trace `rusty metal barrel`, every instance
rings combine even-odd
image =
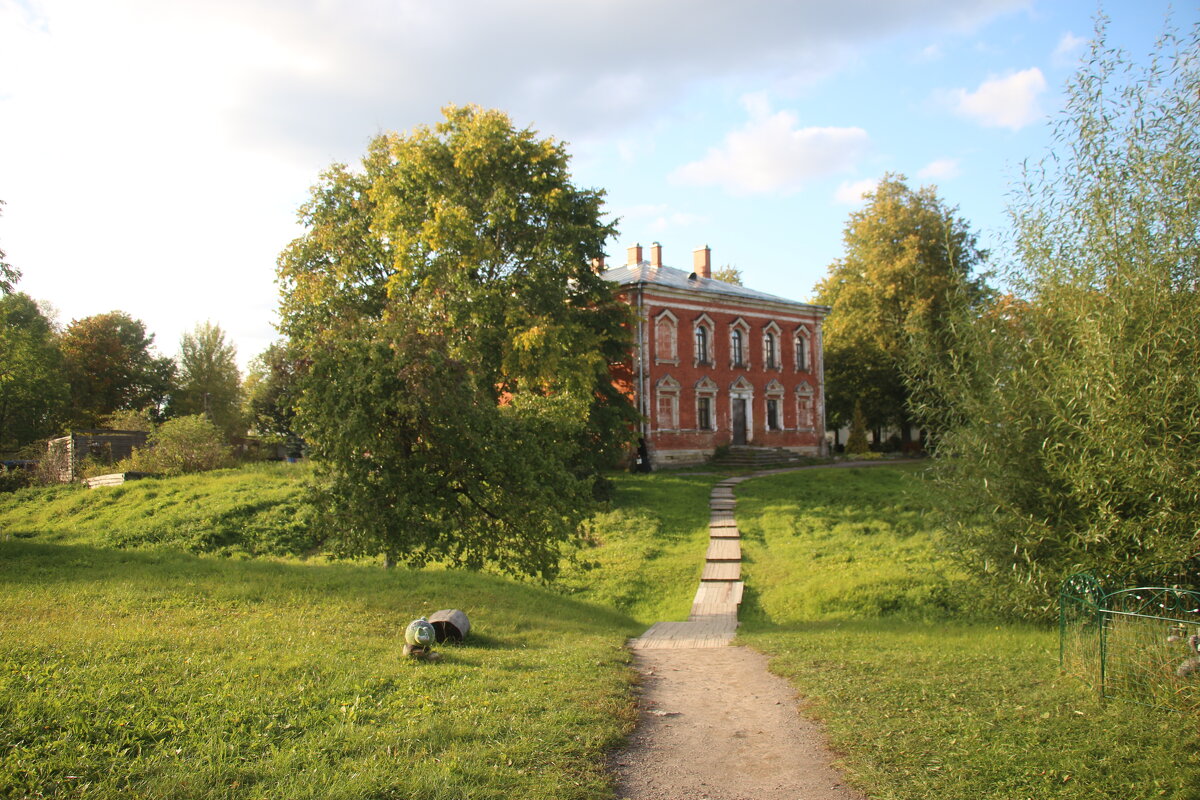
[[[462,642],[470,630],[470,623],[466,614],[459,609],[444,609],[429,615],[428,621],[434,628],[437,642],[441,643],[446,641],[455,642]]]

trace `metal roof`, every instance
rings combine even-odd
[[[626,265],[609,268],[601,276],[622,286],[631,286],[641,283],[696,292],[804,307],[827,311],[826,307],[788,299],[718,280],[701,278],[695,273],[689,273],[677,268],[666,266],[653,267],[647,260],[635,265]]]

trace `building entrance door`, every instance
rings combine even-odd
[[[746,426],[746,400],[743,398],[734,398],[732,402],[732,443],[735,445],[747,445]]]

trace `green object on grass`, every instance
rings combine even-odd
[[[426,647],[430,646],[435,642],[436,636],[434,627],[423,617],[409,623],[405,631],[404,637],[407,644],[420,647]]]

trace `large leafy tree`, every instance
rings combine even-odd
[[[14,291],[14,287],[21,277],[20,271],[5,261],[6,255],[4,251],[0,249],[0,296],[10,294]],[[0,200],[0,206],[4,205],[4,201]]]
[[[178,361],[177,385],[169,404],[171,416],[204,414],[228,438],[245,432],[245,423],[242,413],[241,375],[237,363],[236,346],[227,340],[221,327],[210,322],[196,324],[193,331],[181,337]]]
[[[845,254],[830,265],[827,276],[816,286],[816,301],[833,308],[824,326],[828,418],[831,425],[847,424],[857,403],[871,427],[897,425],[907,431],[912,419],[909,408],[910,388],[905,376],[913,363],[914,342],[920,342],[924,356],[944,357],[945,328],[958,309],[978,307],[989,294],[979,272],[987,258],[965,220],[939,198],[933,186],[911,189],[902,175],[886,174],[862,207],[850,215],[844,231]]]
[[[1006,280],[1014,293],[989,314],[957,325],[960,358],[936,375],[957,423],[944,435],[939,466],[951,504],[952,543],[968,565],[986,578],[1004,604],[1028,612],[1051,612],[1059,580],[1080,568],[1123,570],[1194,554],[1200,545],[1200,382],[1195,369],[1200,337],[1200,31],[1164,34],[1147,69],[1134,69],[1123,52],[1105,45],[1105,23],[1101,18],[1089,57],[1069,85],[1067,104],[1055,127],[1056,151],[1028,169],[1014,208],[1015,259]]]
[[[68,386],[62,375],[62,358],[58,348],[54,327],[38,307],[37,303],[23,292],[0,297],[0,451],[12,451],[40,438],[55,434],[63,420],[68,400]]]
[[[630,313],[591,264],[614,229],[601,221],[602,192],[580,189],[571,182],[564,145],[513,125],[503,112],[451,106],[438,126],[374,139],[358,172],[339,165],[326,172],[300,216],[308,231],[281,255],[282,329],[305,365],[299,384],[297,425],[317,460],[341,549],[351,554],[385,553],[389,562],[442,560],[475,568],[490,563],[506,571],[550,577],[556,571],[561,544],[575,537],[599,470],[627,447],[635,411],[612,386],[608,366],[626,357]]]
[[[168,357],[156,356],[152,350],[154,336],[146,331],[145,324],[120,310],[72,321],[61,337],[65,373],[71,389],[72,423],[85,426],[95,426],[115,411],[148,409],[156,415],[164,408],[173,384],[175,372],[174,362]]]

